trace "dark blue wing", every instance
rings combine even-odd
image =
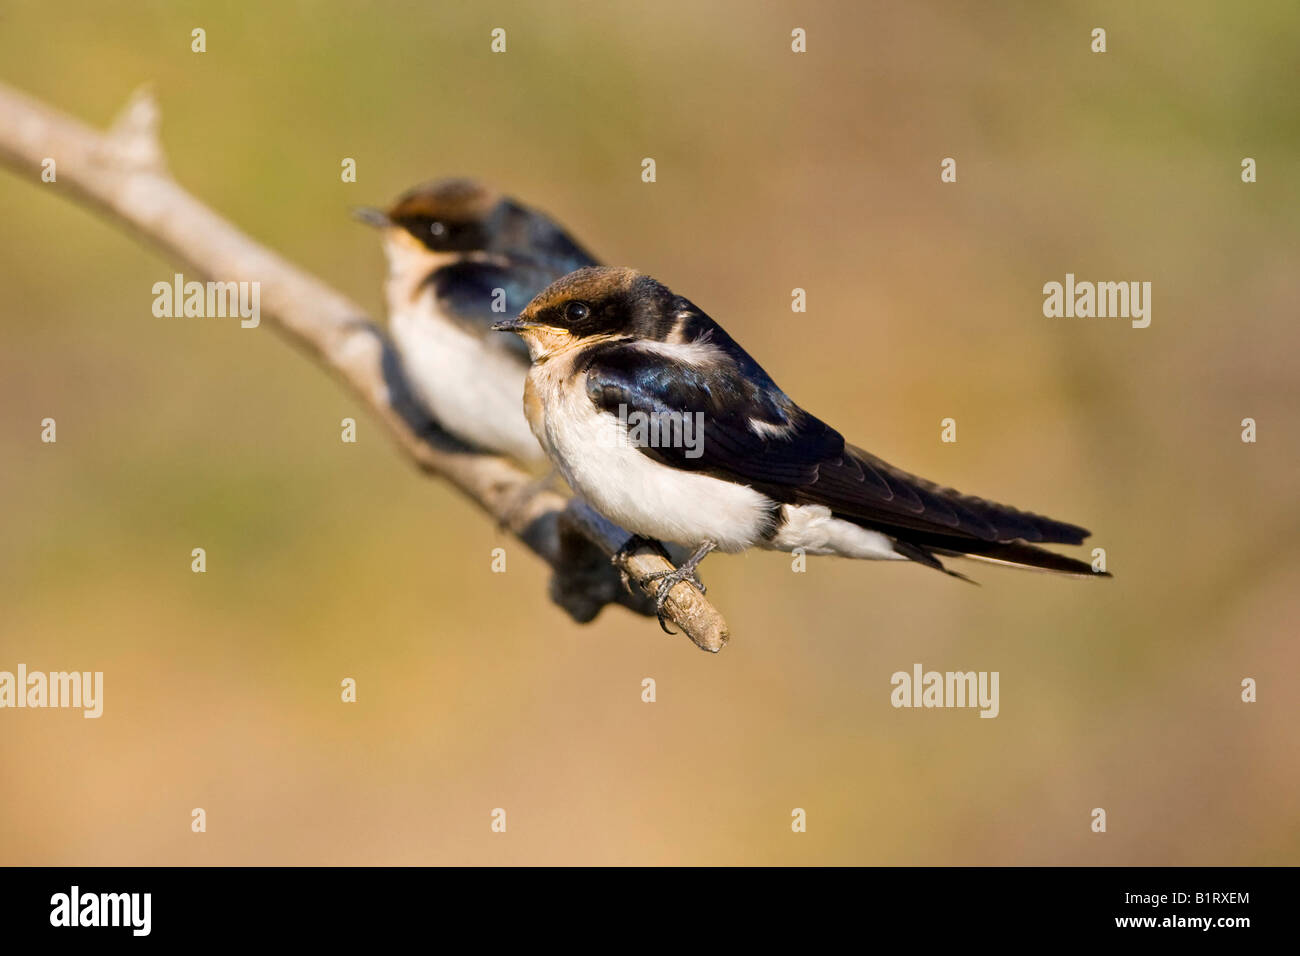
[[[660,447],[639,447],[643,453],[667,465],[749,485],[784,503],[825,505],[838,515],[903,538],[921,534],[932,546],[971,550],[960,541],[1079,543],[1088,535],[1085,529],[958,492],[910,474],[844,442],[841,434],[794,404],[747,355],[720,336],[720,360],[697,365],[675,361],[647,347],[623,344],[594,349],[586,368],[586,394],[598,409],[636,423],[633,413],[659,417],[660,423],[689,415],[700,440],[693,446],[663,447],[664,427],[659,428]]]
[[[765,376],[744,375],[730,359],[699,365],[676,362],[649,349],[628,344],[599,349],[587,365],[586,390],[593,403],[603,411],[625,418],[631,428],[653,421],[659,424],[660,447],[640,446],[642,452],[668,465],[759,485],[774,484],[795,487],[816,481],[819,464],[843,451],[844,439],[827,425],[800,410]],[[688,421],[692,443],[675,445],[666,436],[664,426]]]

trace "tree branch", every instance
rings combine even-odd
[[[0,160],[20,174],[39,176],[45,158],[55,159],[57,178],[50,186],[96,208],[110,221],[132,231],[190,270],[211,280],[259,282],[263,316],[271,327],[302,348],[341,378],[386,426],[404,452],[426,473],[443,477],[552,566],[551,598],[579,622],[591,621],[605,604],[618,602],[642,614],[653,614],[651,572],[670,570],[670,563],[649,547],[622,558],[616,571],[609,560],[627,540],[628,534],[581,503],[546,490],[527,493],[533,478],[503,458],[477,453],[459,444],[416,408],[400,373],[400,366],[385,333],[344,295],[257,243],[182,189],[169,175],[158,136],[159,108],[148,90],[137,91],[106,135],[7,87],[0,85]],[[728,641],[727,623],[702,594],[683,582],[671,591],[664,615],[703,649],[718,652]],[[622,587],[619,572],[627,576],[636,593]]]

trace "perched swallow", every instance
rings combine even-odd
[[[962,578],[944,567],[939,557],[957,556],[1075,575],[1093,575],[1090,565],[1035,545],[1082,543],[1089,533],[1083,528],[966,495],[907,473],[846,442],[839,432],[796,405],[753,358],[701,309],[648,276],[630,269],[586,268],[562,278],[540,293],[518,317],[493,327],[518,333],[528,346],[532,362],[524,394],[525,411],[534,435],[574,490],[607,517],[636,534],[689,546],[694,552],[676,571],[663,574],[657,597],[660,614],[671,587],[684,580],[700,588],[694,569],[711,550],[737,552],[751,547],[868,559],[911,560]]]
[[[541,213],[470,180],[452,179],[418,187],[401,196],[388,210],[358,209],[357,218],[381,228],[389,272],[385,289],[391,333],[414,398],[428,415],[466,444],[527,462],[541,460],[543,454],[521,411],[521,397],[528,368],[528,353],[518,340],[489,334],[491,323],[517,311],[555,279],[597,261],[557,224]]]

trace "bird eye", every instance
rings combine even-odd
[[[569,303],[565,309],[565,317],[571,322],[577,323],[586,319],[590,313],[589,307],[584,302],[575,301]]]
[[[429,232],[435,237],[440,237],[444,235],[446,231],[445,225],[442,222],[434,220],[429,225]]]

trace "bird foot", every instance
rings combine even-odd
[[[677,584],[685,582],[690,584],[702,595],[708,592],[697,573],[698,564],[717,546],[713,541],[704,541],[680,566],[669,570],[652,572],[643,577],[642,586],[659,581],[655,600],[657,617],[662,630],[671,635],[676,633],[668,627],[665,620],[664,609],[670,593]],[[637,534],[628,539],[611,560],[622,569],[624,586],[629,585],[627,572],[621,568],[623,559],[643,547],[650,546],[671,564],[672,560],[664,546],[657,541]]]
[[[658,581],[659,585],[656,594],[656,614],[662,630],[667,634],[676,634],[665,624],[664,607],[673,588],[680,583],[688,583],[703,595],[707,593],[707,589],[697,574],[695,566],[685,563],[682,567],[666,571],[651,572],[645,579],[646,583]]]
[[[611,564],[618,568],[621,580],[624,587],[629,593],[634,594],[639,593],[633,586],[627,569],[624,565],[624,561],[631,556],[644,548],[649,548],[663,557],[671,563],[671,559],[663,545],[656,540],[640,535],[633,534],[623,544],[611,557]]]

